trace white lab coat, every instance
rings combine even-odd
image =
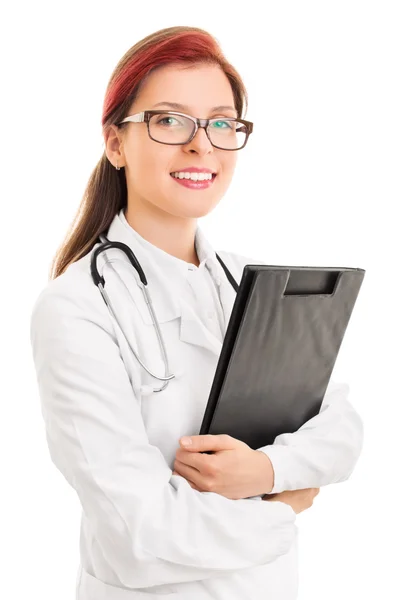
[[[151,600],[156,599],[193,600],[293,600],[297,597],[298,568],[296,513],[283,502],[261,502],[261,497],[233,500],[212,492],[201,493],[191,488],[185,478],[172,474],[180,436],[198,434],[222,345],[184,301],[180,289],[171,289],[172,273],[163,273],[137,244],[122,211],[114,219],[107,234],[109,240],[126,242],[135,252],[148,278],[149,288],[166,345],[170,369],[177,377],[161,393],[148,393],[147,386],[162,385],[139,366],[90,276],[90,254],[72,264],[64,274],[48,284],[37,298],[31,316],[31,341],[49,450],[54,463],[77,493],[82,506],[80,546],[81,559],[77,580],[77,600]],[[273,445],[263,448],[274,465],[275,485],[272,492],[302,488],[319,487],[348,479],[362,450],[363,423],[347,399],[348,385],[330,382],[320,412],[297,432],[278,436]],[[98,259],[99,272],[105,276],[107,291],[128,338],[146,365],[157,374],[164,375],[164,366],[153,324],[135,273],[122,252],[113,249]],[[218,284],[226,326],[236,295],[217,259],[207,261]],[[263,262],[228,252],[218,252],[239,284],[244,264]],[[211,251],[203,233],[198,242]]]

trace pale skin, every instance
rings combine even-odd
[[[129,123],[124,131],[113,125],[104,132],[105,152],[113,166],[124,167],[127,185],[127,207],[125,214],[127,221],[143,238],[164,251],[184,261],[199,265],[194,242],[197,219],[210,213],[224,196],[232,180],[239,152],[226,151],[213,147],[204,129],[200,128],[189,143],[182,145],[166,145],[150,140],[145,123]],[[186,478],[190,485],[199,491],[212,491],[233,499],[245,498],[268,493],[273,489],[274,473],[270,460],[263,452],[252,449],[244,443],[226,435],[190,436],[194,442],[190,450],[178,448],[174,465],[174,473]],[[150,109],[160,102],[178,102],[186,108],[174,109],[165,105],[165,110],[176,110],[198,118],[237,117],[232,89],[226,75],[216,65],[196,65],[189,68],[171,63],[151,73],[129,110],[126,116]],[[169,174],[175,171],[182,171],[192,166],[209,168],[218,174],[212,186],[204,190],[193,190],[179,185]],[[211,109],[224,104],[232,108],[216,111]],[[213,454],[201,454],[213,450]]]
[[[187,446],[182,445],[186,437],[180,439],[180,448],[177,450],[173,474],[184,477],[192,488],[200,492],[214,492],[234,500],[270,493],[274,485],[274,472],[272,464],[268,456],[259,450],[253,450],[246,444],[228,435],[223,434],[217,435],[208,434],[188,436],[192,443]],[[279,501],[290,505],[297,514],[310,507],[314,499],[319,492],[319,488],[307,488],[296,490],[289,490],[263,497],[267,501]],[[213,454],[201,454],[207,451],[213,451]]]
[[[223,434],[217,435],[208,434],[189,436],[193,443],[185,448],[180,440],[181,446],[177,451],[174,466],[174,473],[186,478],[191,486],[199,491],[211,491],[232,499],[239,499],[268,493],[273,489],[274,479],[274,471],[270,460],[267,455],[260,451],[251,449],[247,444],[228,435]],[[213,451],[215,454],[200,454],[207,451]]]
[[[129,224],[146,240],[170,254],[187,262],[199,265],[194,243],[197,219],[210,213],[224,196],[232,180],[239,152],[226,151],[213,147],[204,129],[200,128],[191,142],[184,145],[166,145],[155,142],[148,136],[146,123],[129,123],[124,132],[113,125],[104,134],[106,155],[112,164],[125,168],[127,187],[127,208],[125,216]],[[228,117],[237,117],[232,90],[228,80],[223,72],[216,66],[204,65],[188,68],[173,64],[161,67],[150,75],[129,110],[127,116],[146,110],[153,109],[155,104],[162,102],[178,102],[187,108],[178,110],[197,118]],[[182,171],[191,166],[209,168],[218,175],[210,188],[203,190],[191,190],[180,185],[170,176],[171,172]],[[212,108],[221,105],[232,106],[228,109],[213,112]],[[165,106],[166,110],[174,110],[170,107]]]

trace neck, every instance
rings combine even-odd
[[[161,249],[167,253],[186,262],[199,266],[200,262],[198,258],[194,243],[197,224],[197,220],[193,218],[180,218],[161,211],[157,211],[157,207],[152,206],[151,215],[148,211],[140,210],[128,203],[128,207],[124,211],[125,217],[129,225],[142,237],[155,246]]]

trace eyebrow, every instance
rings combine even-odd
[[[177,110],[184,110],[189,111],[189,106],[174,102],[159,102],[153,106],[153,108],[157,107],[161,105],[167,105]],[[232,110],[236,112],[237,113],[236,109],[234,107],[227,105],[220,105],[214,107],[209,111],[213,113],[219,111]]]

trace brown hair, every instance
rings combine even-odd
[[[130,107],[136,98],[148,75],[157,68],[170,63],[188,64],[188,68],[200,64],[217,64],[228,78],[232,88],[238,118],[243,118],[244,100],[247,108],[248,100],[247,91],[239,74],[223,55],[217,40],[206,31],[196,27],[176,26],[160,30],[142,39],[128,50],[116,66],[107,85],[103,108],[102,122],[103,134],[112,125],[116,125],[127,116]],[[65,271],[69,265],[86,255],[93,247],[101,233],[106,232],[116,214],[127,205],[127,189],[124,169],[117,170],[110,162],[104,151],[90,177],[78,211],[68,231],[51,264],[49,277],[54,280]]]

